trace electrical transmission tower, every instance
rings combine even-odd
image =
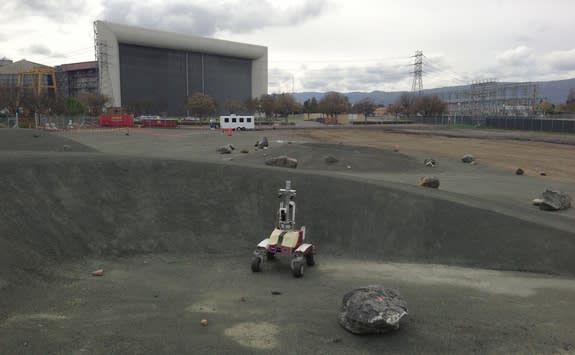
[[[423,51],[418,50],[413,57],[415,58],[414,64],[413,78],[412,89],[412,93],[416,93],[419,95],[421,95],[423,88],[422,80],[423,70]]]

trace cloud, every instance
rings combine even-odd
[[[518,46],[518,47],[510,49],[502,53],[497,54],[496,58],[500,64],[510,66],[521,66],[530,65],[536,62],[536,58],[533,49],[525,46]]]
[[[0,2],[0,22],[12,22],[16,19],[20,21],[29,16],[40,16],[55,22],[62,21],[74,20],[88,12],[88,0],[75,0],[71,1],[61,0],[19,0],[17,1],[4,1]]]
[[[33,55],[43,55],[47,56],[52,54],[52,50],[46,46],[41,44],[33,44],[28,47],[21,50],[23,52]]]
[[[295,91],[321,91],[319,92],[336,91],[346,92],[355,91],[370,91],[378,89],[383,90],[401,90],[408,89],[411,74],[410,69],[402,65],[386,64],[377,64],[340,66],[336,65],[331,65],[318,68],[294,71],[294,72],[282,69],[274,68],[270,69],[269,74],[269,92],[291,92],[293,84],[295,87]]]
[[[263,28],[297,25],[322,15],[327,9],[327,0],[306,0],[283,8],[267,0],[249,0],[198,2],[191,3],[183,0],[177,0],[169,2],[162,2],[158,0],[145,2],[134,2],[126,0],[103,0],[102,5],[104,9],[101,14],[102,19],[109,21],[163,30],[209,36],[219,32],[227,31],[235,33],[246,33]]]
[[[570,50],[564,51],[554,51],[549,53],[542,58],[550,68],[551,70],[556,71],[562,71],[564,72],[575,71],[575,48]]]

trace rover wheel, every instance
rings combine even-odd
[[[306,262],[308,266],[312,266],[315,265],[314,254],[311,252],[305,256],[306,258]]]
[[[304,263],[301,261],[295,261],[293,262],[292,263],[292,273],[294,277],[298,278],[303,276],[304,272]]]
[[[251,264],[251,268],[252,272],[260,272],[261,270],[261,258],[256,256],[255,255],[252,259]]]

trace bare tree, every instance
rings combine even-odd
[[[324,96],[318,103],[318,108],[321,112],[331,116],[335,116],[341,113],[348,112],[350,111],[350,105],[347,97],[339,93],[335,92],[327,92]]]
[[[352,107],[352,111],[355,113],[360,113],[365,115],[366,117],[372,115],[376,108],[375,104],[371,98],[365,98],[355,103]]]
[[[201,92],[196,92],[187,98],[186,102],[186,106],[189,111],[194,115],[201,117],[205,117],[212,114],[216,111],[216,104],[213,98],[208,95]]]
[[[245,106],[241,101],[237,100],[228,100],[224,102],[224,107],[228,114],[236,113],[236,114],[245,112]]]

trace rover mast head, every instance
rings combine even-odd
[[[278,212],[278,227],[283,230],[289,230],[294,228],[295,224],[295,212],[296,204],[295,202],[296,190],[291,189],[291,181],[286,179],[286,184],[285,188],[281,188],[278,192],[278,196],[281,200],[280,205]]]

